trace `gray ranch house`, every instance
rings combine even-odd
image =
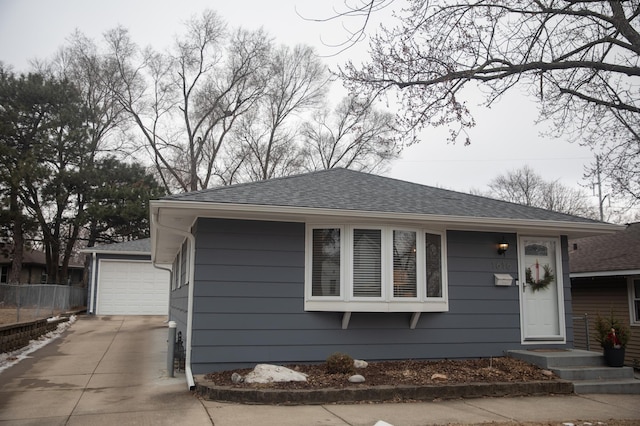
[[[319,363],[336,351],[367,360],[468,358],[502,356],[506,350],[536,348],[571,348],[574,341],[568,259],[568,239],[616,232],[621,227],[592,220],[344,169],[331,170],[169,196],[151,203],[151,255],[154,263],[173,265],[169,312],[185,345],[187,380],[192,387],[194,374],[253,366],[257,363]]]

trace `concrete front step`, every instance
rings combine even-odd
[[[589,351],[579,350],[513,350],[507,352],[507,355],[538,366],[542,368],[549,369],[565,367],[572,367],[579,366],[586,367],[593,366],[595,367],[604,366],[604,358],[601,353]]]
[[[634,371],[632,367],[627,367],[615,368],[603,366],[579,366],[575,367],[555,367],[550,369],[561,379],[570,380],[607,380],[630,379],[634,379]]]
[[[634,379],[634,370],[630,367],[615,368],[606,366],[602,353],[579,350],[519,350],[515,351],[508,351],[508,356],[551,370],[560,378],[572,382],[574,386],[574,392],[578,394],[600,393],[607,394],[640,394],[640,380]]]
[[[640,380],[635,379],[608,380],[581,380],[573,381],[574,391],[577,394],[640,394]]]

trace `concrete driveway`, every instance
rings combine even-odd
[[[465,424],[530,422],[529,424],[561,424],[565,421],[585,420],[634,419],[640,424],[640,395],[604,395],[495,398],[410,403],[298,406],[275,406],[243,405],[201,400],[188,391],[184,375],[177,373],[175,378],[166,377],[166,358],[168,329],[163,317],[105,317],[81,316],[62,337],[35,352],[28,358],[0,373],[0,425],[201,425],[223,426],[228,425],[292,426],[305,425],[374,425],[379,419],[395,426],[412,426],[432,424]]]
[[[0,424],[23,425],[111,425],[116,424],[175,425],[187,422],[194,425],[211,424],[208,414],[198,399],[189,392],[184,377],[168,378],[166,373],[167,327],[163,317],[143,316],[96,317],[82,315],[62,337],[35,352],[28,358],[0,373]]]

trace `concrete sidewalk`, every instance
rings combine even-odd
[[[636,395],[606,395],[494,398],[408,403],[300,406],[269,406],[232,404],[200,400],[188,391],[184,375],[177,374],[176,378],[166,378],[166,350],[167,328],[163,317],[90,317],[79,318],[61,338],[33,353],[31,357],[0,373],[0,425],[141,425],[283,425],[373,425],[380,419],[395,426],[408,425],[500,423],[558,424],[580,420],[593,422],[611,419],[634,419],[640,425],[640,397]]]

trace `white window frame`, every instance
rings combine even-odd
[[[181,259],[182,251],[180,250],[176,255],[173,265],[172,276],[172,290],[178,290],[181,286],[181,268],[182,264]]]
[[[447,244],[445,231],[438,231],[426,228],[401,225],[341,224],[307,224],[306,230],[305,255],[305,311],[361,312],[448,312]],[[381,229],[382,257],[381,265],[382,277],[382,297],[353,297],[353,229]],[[312,257],[313,229],[339,228],[341,233],[340,252],[341,265],[340,278],[340,296],[312,296],[312,271],[313,261]],[[417,293],[415,297],[393,297],[393,230],[416,232],[416,253]],[[442,296],[438,297],[427,297],[426,268],[426,233],[440,235],[441,241]]]
[[[305,293],[309,296],[304,298],[306,300],[310,298],[328,301],[340,301],[344,299],[345,295],[345,262],[347,261],[344,248],[345,226],[328,224],[329,225],[319,225],[307,226],[306,232],[305,269]],[[340,278],[339,292],[339,296],[312,296],[312,263],[313,241],[313,229],[328,229],[340,229],[340,269],[339,280]]]
[[[185,286],[189,286],[189,272],[190,262],[189,255],[190,253],[188,249],[188,242],[186,239],[181,247],[180,254],[180,274],[179,287]]]
[[[640,312],[636,312],[636,308],[635,301],[640,299],[640,294],[635,294],[634,281],[640,281],[640,275],[637,275],[628,277],[628,293],[630,321],[630,325],[635,326],[640,326],[640,320],[635,319],[640,317]]]

